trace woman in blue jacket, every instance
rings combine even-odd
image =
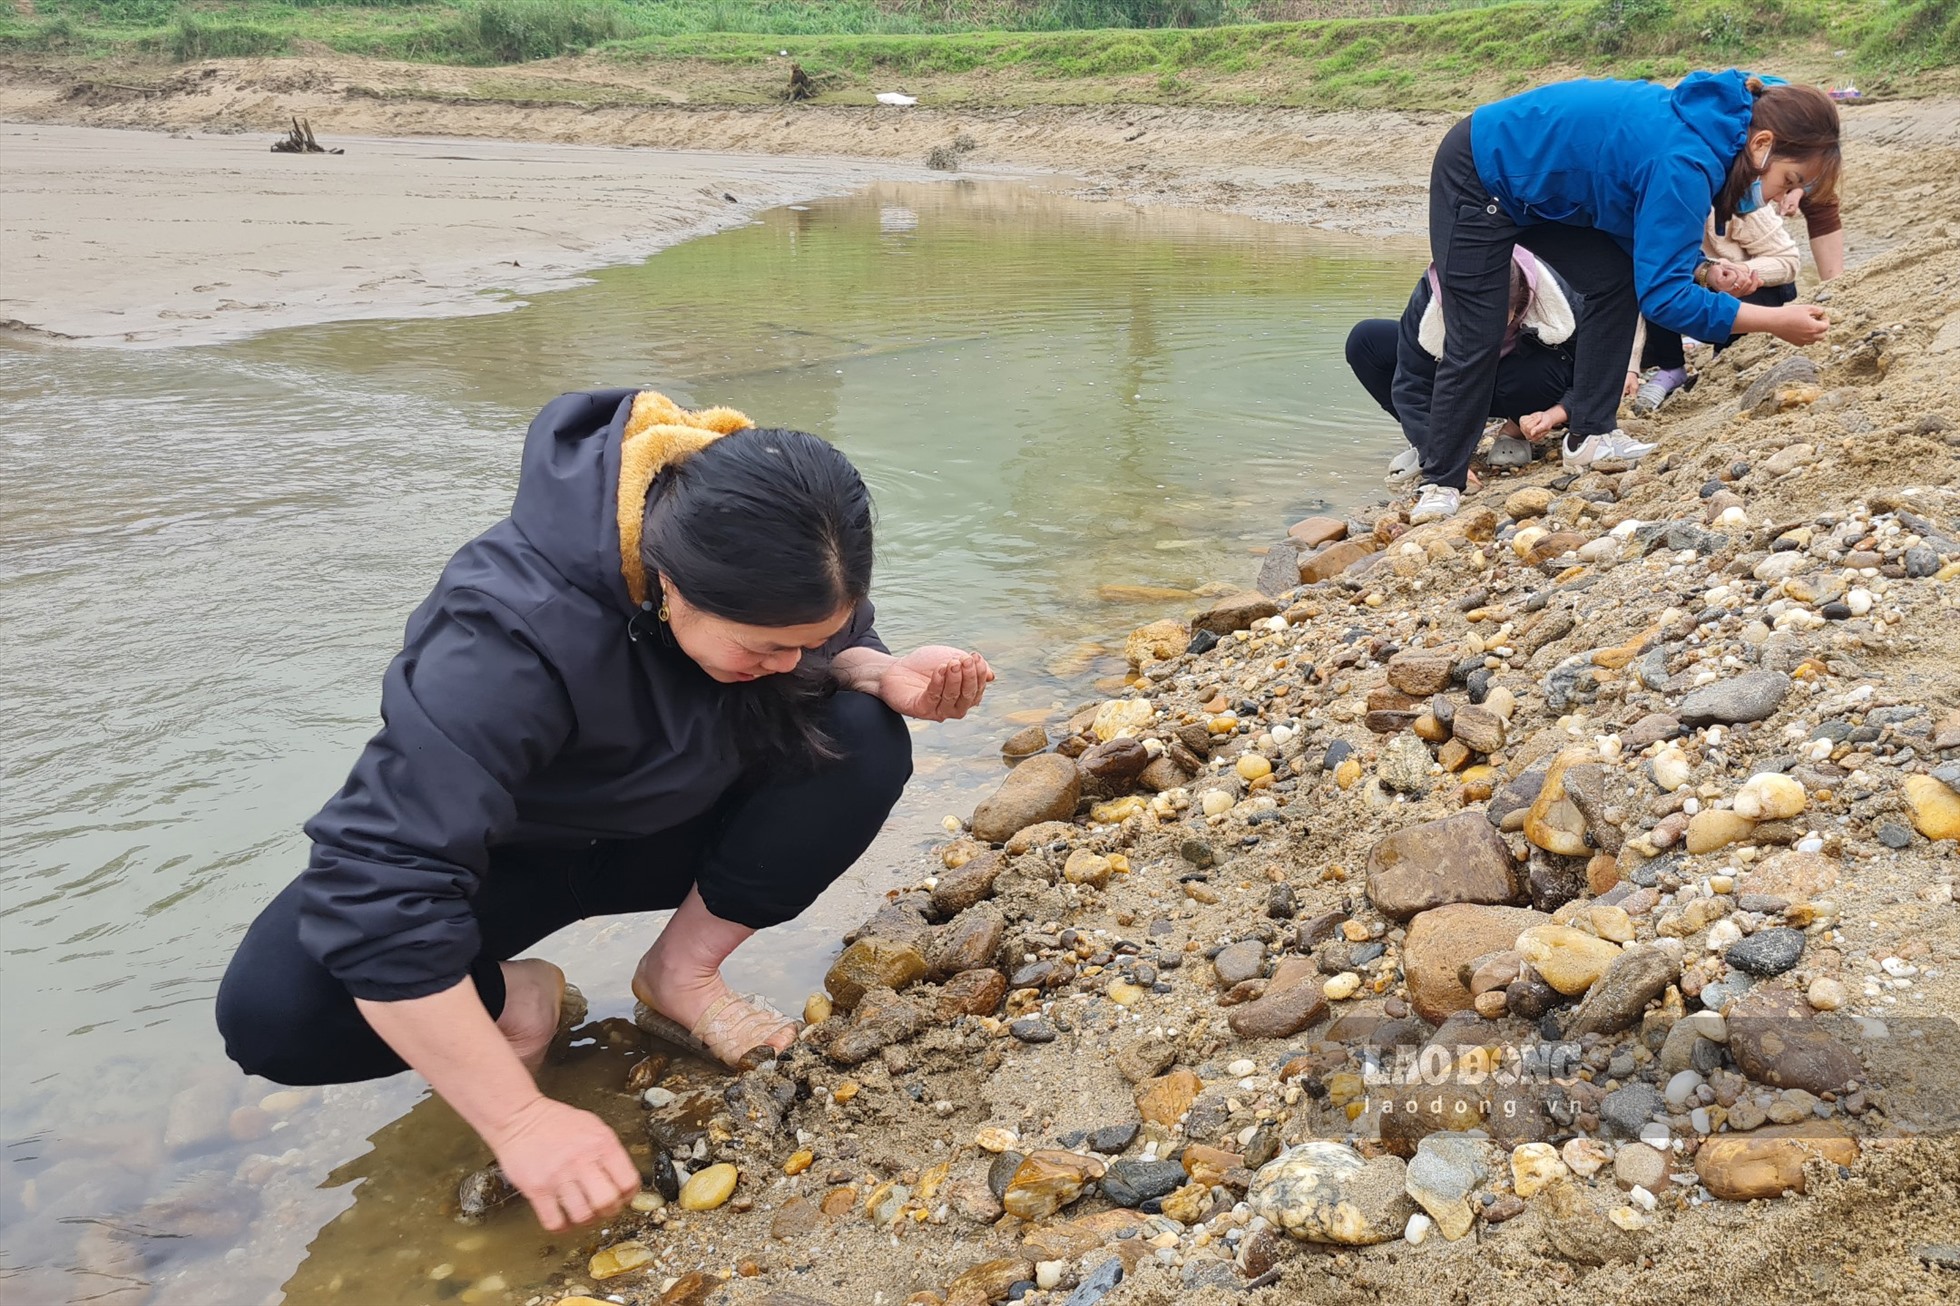
[[[416,1069],[484,1139],[551,1230],[613,1212],[640,1186],[636,1169],[611,1129],[595,1116],[542,1096],[531,1078],[558,1026],[565,978],[550,962],[512,959],[557,929],[590,915],[674,909],[674,916],[639,964],[631,987],[648,1008],[727,1063],[790,1043],[794,1025],[729,993],[720,963],[755,930],[796,917],[868,847],[911,774],[909,734],[898,714],[940,721],[965,714],[993,677],[982,657],[937,645],[894,659],[871,628],[871,501],[854,467],[825,441],[801,432],[759,429],[730,409],[690,413],[655,393],[614,390],[561,396],[531,424],[511,515],[459,550],[414,615],[382,686],[381,723],[342,789],[309,824],[310,867],[254,921],[226,973],[217,1004],[228,1053],[245,1069],[290,1084],[349,1082]]]
[[[1840,163],[1838,114],[1828,96],[1812,87],[1764,82],[1730,70],[1692,73],[1673,89],[1647,82],[1584,80],[1555,84],[1481,107],[1447,133],[1433,163],[1430,196],[1430,237],[1449,343],[1431,391],[1431,441],[1423,453],[1423,493],[1411,521],[1441,520],[1456,511],[1492,391],[1506,322],[1512,248],[1521,243],[1561,270],[1584,303],[1574,344],[1575,372],[1564,459],[1570,469],[1631,461],[1652,450],[1617,430],[1617,408],[1638,315],[1696,339],[1724,339],[1737,332],[1767,331],[1795,345],[1815,343],[1829,327],[1821,307],[1747,305],[1694,283],[1704,223],[1712,207],[1719,223],[1797,190],[1829,199]]]

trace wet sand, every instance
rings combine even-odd
[[[506,311],[528,294],[566,287],[592,268],[636,260],[662,247],[746,221],[759,210],[802,199],[846,193],[880,179],[942,176],[898,163],[796,155],[762,156],[444,139],[329,138],[345,155],[274,155],[268,135],[174,135],[76,126],[0,124],[0,266],[0,318],[17,329],[97,343],[176,345],[231,339],[272,328],[333,320],[418,317]]]

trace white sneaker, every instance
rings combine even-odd
[[[1460,506],[1461,492],[1456,488],[1433,484],[1423,487],[1421,497],[1410,513],[1409,520],[1413,526],[1447,519],[1455,515]]]
[[[1387,479],[1390,483],[1403,481],[1417,474],[1420,469],[1420,453],[1412,446],[1405,449],[1392,460]]]
[[[1616,428],[1613,432],[1586,437],[1577,450],[1563,445],[1562,466],[1569,471],[1581,471],[1602,463],[1631,463],[1654,451],[1658,446],[1636,440]]]

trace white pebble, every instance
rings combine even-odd
[[[1690,1114],[1690,1123],[1696,1134],[1706,1136],[1712,1131],[1713,1124],[1711,1115],[1707,1107],[1696,1107]]]
[[[1237,1059],[1227,1065],[1226,1069],[1228,1076],[1234,1079],[1241,1079],[1254,1074],[1258,1065],[1250,1059]]]
[[[1869,590],[1861,587],[1850,590],[1844,597],[1844,602],[1854,616],[1864,616],[1870,612],[1874,604],[1874,597]]]
[[[1694,1093],[1704,1082],[1702,1076],[1693,1070],[1682,1070],[1668,1080],[1665,1090],[1665,1099],[1671,1107],[1679,1108],[1687,1104]]]
[[[1060,1260],[1050,1260],[1035,1263],[1035,1282],[1038,1289],[1045,1291],[1052,1290],[1060,1286],[1067,1263]]]
[[[660,1109],[671,1105],[678,1100],[677,1095],[673,1092],[664,1088],[655,1086],[647,1089],[643,1094],[643,1100],[648,1107],[655,1109]]]
[[[1669,1150],[1671,1139],[1669,1129],[1666,1124],[1653,1120],[1642,1126],[1639,1132],[1639,1140],[1660,1150]]]
[[[1896,978],[1905,978],[1918,974],[1918,969],[1902,959],[1895,957],[1888,957],[1881,960],[1881,966],[1887,974]]]
[[[1824,846],[1824,841],[1822,837],[1813,833],[1805,836],[1795,845],[1796,851],[1806,853],[1814,853],[1821,852]]]
[[[1706,938],[1706,947],[1711,952],[1723,952],[1740,941],[1742,937],[1741,928],[1733,921],[1724,917],[1709,927]]]
[[[1630,1202],[1650,1212],[1656,1209],[1657,1199],[1645,1187],[1634,1185],[1629,1193]]]
[[[1431,1218],[1425,1214],[1419,1212],[1410,1217],[1405,1228],[1404,1238],[1410,1245],[1419,1245],[1425,1240],[1433,1225]]]

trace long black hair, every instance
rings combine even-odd
[[[752,427],[725,436],[657,475],[649,490],[643,522],[640,556],[649,578],[664,574],[692,607],[746,625],[777,628],[822,622],[863,602],[869,591],[873,561],[873,512],[869,494],[856,468],[834,446],[804,431]],[[810,762],[835,757],[834,747],[815,720],[815,706],[832,691],[828,659],[805,653],[794,672],[767,676],[733,688],[734,731],[745,761],[755,764]]]

